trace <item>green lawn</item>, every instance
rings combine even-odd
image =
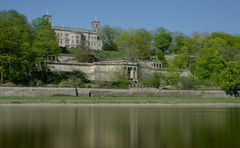
[[[142,104],[153,103],[174,104],[185,103],[240,103],[240,98],[214,98],[186,97],[154,97],[150,96],[132,97],[91,97],[83,96],[79,97],[71,96],[45,96],[25,97],[15,97],[11,96],[7,97],[1,96],[0,99],[0,104],[10,104],[35,103],[58,103],[56,104],[62,103],[60,104],[69,103],[75,104],[80,103],[90,103],[88,104],[94,103],[92,104],[99,103],[111,103],[115,104],[122,103]]]
[[[100,50],[102,51],[97,50],[93,50],[92,53],[95,57],[99,59],[112,60],[120,59],[124,59],[125,54],[124,51],[125,50],[115,51],[104,51]]]

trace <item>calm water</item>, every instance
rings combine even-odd
[[[172,106],[143,105],[139,106],[129,105],[123,105],[119,106],[115,105],[28,105],[0,105],[0,148],[99,148],[188,148],[239,148],[240,144],[240,107],[226,107]]]

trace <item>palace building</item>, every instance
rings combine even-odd
[[[91,30],[75,28],[66,27],[58,26],[53,26],[53,28],[58,38],[58,42],[59,46],[63,47],[72,48],[81,47],[85,49],[92,50],[102,50],[102,41],[99,36],[100,24],[100,22],[95,18],[92,22],[92,28]],[[51,24],[52,18],[52,16],[50,15],[44,15],[43,18],[47,19]]]

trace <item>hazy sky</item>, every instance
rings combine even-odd
[[[129,28],[145,28],[149,30],[152,30],[158,27],[164,27],[171,31],[180,31],[189,34],[195,31],[207,32],[218,31],[222,31],[233,34],[240,34],[240,0],[0,0],[0,10],[5,10],[14,9],[26,15],[29,20],[39,17],[46,13],[47,7],[49,12],[53,17],[53,24],[63,26],[83,28],[90,28],[90,23],[94,18],[95,13],[99,21],[101,21],[102,25],[109,25],[114,27]]]

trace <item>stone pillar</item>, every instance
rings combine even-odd
[[[135,67],[134,70],[134,78],[137,79],[137,67]]]
[[[130,79],[133,79],[134,77],[133,67],[130,67]]]

